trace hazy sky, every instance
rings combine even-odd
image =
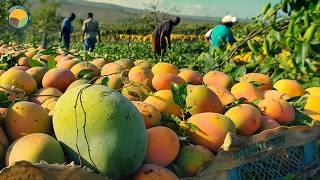
[[[281,0],[159,0],[159,8],[163,10],[166,9],[171,9],[175,7],[180,11],[176,14],[181,14],[199,16],[205,16],[220,17],[229,14],[234,15],[240,17],[251,17],[257,15],[265,4],[268,2],[275,3],[279,2]],[[86,1],[101,2],[109,3],[140,9],[146,9],[147,5],[155,2],[157,0],[88,0]]]

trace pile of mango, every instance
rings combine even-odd
[[[49,163],[68,163],[72,161],[79,165],[88,167],[96,172],[113,179],[129,178],[134,179],[175,179],[194,176],[202,169],[215,161],[215,156],[223,143],[228,132],[244,136],[252,136],[265,130],[289,125],[296,120],[298,110],[288,101],[293,98],[309,94],[305,105],[301,112],[309,116],[315,121],[320,120],[320,87],[310,87],[305,89],[296,80],[284,79],[273,82],[268,75],[256,73],[245,74],[236,82],[230,75],[217,71],[211,71],[205,74],[189,69],[179,69],[175,65],[163,62],[152,64],[145,60],[135,60],[123,59],[113,62],[108,62],[101,57],[90,61],[81,61],[77,56],[78,50],[57,51],[58,54],[41,54],[46,51],[42,47],[37,48],[21,49],[16,57],[16,66],[0,71],[0,103],[1,107],[0,136],[0,154],[2,167],[13,165],[17,161],[25,160],[35,164],[43,160]],[[178,103],[172,88],[173,84],[180,88],[185,85],[186,95],[183,99],[184,103]],[[174,125],[185,131],[184,137],[167,123],[168,117],[175,118]],[[35,65],[34,60],[44,62],[43,66]],[[57,65],[52,67],[52,61]]]
[[[150,42],[152,37],[152,35],[151,34],[145,35],[133,35],[123,34],[120,34],[116,35],[115,39],[119,40],[123,40],[127,41],[130,37],[130,40],[138,42]],[[194,41],[199,40],[199,37],[195,35],[176,34],[172,34],[171,37],[171,41]]]

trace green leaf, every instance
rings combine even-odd
[[[175,83],[172,83],[171,86],[171,90],[174,102],[176,102],[174,103],[178,105],[183,109],[184,109],[186,104],[187,88],[187,84],[183,84],[179,85]]]
[[[201,131],[199,127],[192,123],[187,122],[185,123],[188,127],[189,128],[193,131]]]
[[[252,102],[250,103],[254,106],[258,106],[258,105],[261,101],[261,99],[257,99]]]
[[[8,97],[7,93],[6,93],[2,91],[0,91],[0,102],[7,101],[8,101]]]
[[[55,50],[52,49],[52,47],[50,47],[44,50],[39,52],[40,54],[47,55],[56,55],[57,54]]]
[[[178,177],[182,177],[184,174],[183,170],[178,166],[174,164],[172,164],[172,167],[174,171],[178,176]]]
[[[236,67],[234,71],[231,73],[232,77],[236,80],[239,80],[240,77],[246,74],[247,71],[246,70],[245,66],[240,66],[242,67]]]
[[[0,65],[0,69],[3,70],[9,69],[8,68],[8,63],[1,63]]]
[[[255,81],[251,81],[250,83],[257,87],[259,87],[265,85],[264,83],[259,82]]]
[[[228,63],[224,66],[223,72],[225,73],[229,73],[233,71],[232,70],[236,67],[236,65],[233,61]]]
[[[246,99],[242,97],[243,98],[238,99],[232,103],[227,105],[226,104],[226,108],[227,110],[232,108],[233,107],[238,106],[236,105],[243,104],[246,100]]]
[[[202,63],[205,68],[207,68],[215,61],[211,55],[207,53],[203,53],[205,52],[201,53],[197,60],[198,61]]]
[[[306,103],[309,95],[307,93],[306,95],[295,97],[293,97],[287,100],[287,102],[293,106],[294,107],[296,108],[294,109],[301,110],[299,111],[303,110]]]
[[[279,69],[277,69],[272,73],[271,78],[273,82],[275,82],[279,80],[283,77],[284,74],[283,70]]]
[[[28,62],[31,67],[42,67],[43,65],[40,61],[33,59],[29,59]]]
[[[281,36],[279,31],[272,30],[269,32],[269,36],[274,39],[280,42],[281,40]]]
[[[103,85],[108,86],[109,78],[110,77],[104,77],[101,83],[101,85]]]
[[[89,79],[93,77],[95,73],[94,72],[93,70],[85,69],[84,69],[80,71],[78,75],[79,78]]]
[[[169,122],[171,121],[177,123],[175,124],[179,124],[181,121],[182,120],[178,117],[177,116],[166,113],[161,113],[161,121],[164,122]]]
[[[299,111],[295,109],[295,120],[292,122],[288,124],[291,126],[311,126],[313,119],[307,115],[302,113]]]
[[[301,55],[302,61],[306,61],[305,60],[309,55],[311,51],[311,49],[310,44],[306,43],[303,43],[302,48]]]
[[[52,69],[56,67],[56,63],[54,59],[49,59],[48,63],[47,64],[48,70]]]

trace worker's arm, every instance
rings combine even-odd
[[[60,41],[62,41],[62,39],[66,31],[66,24],[65,20],[64,20],[61,25],[60,37]]]
[[[61,30],[60,35],[60,43],[62,41],[63,35],[65,34],[65,30],[64,26]]]
[[[163,40],[166,41],[165,37],[164,36],[164,31],[162,31],[160,35],[160,45],[161,49],[165,48],[161,45],[163,45]],[[166,43],[166,42],[165,41],[165,43]]]
[[[212,29],[210,29],[205,35],[204,37],[206,41],[211,43],[211,39]]]

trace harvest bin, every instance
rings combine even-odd
[[[276,129],[267,130],[257,135],[250,137],[246,137],[230,134],[228,134],[222,147],[217,154],[214,161],[211,165],[199,172],[196,177],[188,178],[183,179],[198,180],[234,180],[257,179],[261,180],[266,179],[281,179],[286,176],[292,174],[298,174],[301,176],[297,179],[305,179],[316,175],[320,169],[320,161],[317,153],[318,149],[317,141],[320,137],[320,129],[317,125],[312,127],[280,127]],[[57,179],[80,180],[93,179],[102,180],[107,178],[91,172],[87,169],[76,166],[72,164],[66,165],[49,165],[43,162],[35,165],[25,161],[20,161],[11,166],[4,169],[0,172],[0,179],[6,179],[13,176],[25,179],[43,179]]]
[[[251,137],[245,137],[236,135],[228,134],[222,147],[219,151],[213,163],[207,168],[201,171],[196,177],[186,178],[194,180],[198,179],[205,180],[219,179],[224,180],[267,179],[281,179],[289,175],[297,175],[307,177],[315,176],[320,167],[317,140],[320,136],[320,130],[318,126],[306,127],[281,127],[274,129],[265,131]]]

